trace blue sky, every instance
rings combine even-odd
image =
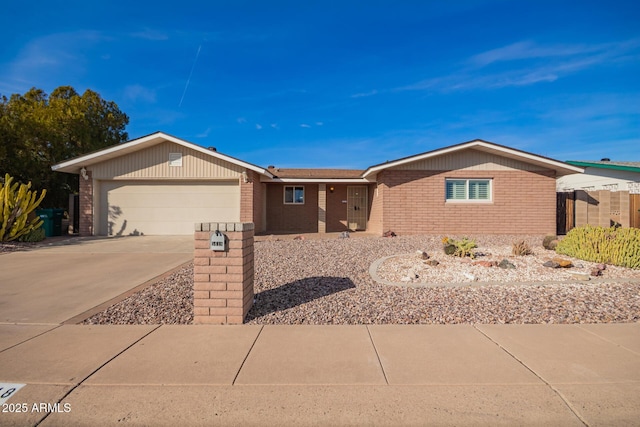
[[[22,93],[35,86],[49,93],[60,85],[72,85],[79,93],[89,88],[114,101],[130,117],[129,136],[133,139],[159,130],[262,166],[365,168],[374,164],[478,138],[562,160],[640,160],[640,4],[636,1],[386,1],[201,1],[159,2],[137,1],[82,2],[53,0],[46,2],[11,2],[3,5],[0,53],[0,94]]]

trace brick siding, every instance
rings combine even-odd
[[[479,170],[431,171],[409,170],[387,170],[378,175],[378,200],[374,199],[373,211],[374,217],[370,224],[371,231],[382,222],[382,231],[391,230],[399,234],[474,234],[481,233],[504,234],[554,234],[556,225],[555,211],[556,207],[554,171],[536,172],[517,170],[501,170],[485,171]],[[445,203],[445,178],[492,178],[493,201],[489,203]],[[383,216],[380,221],[380,210]]]
[[[278,233],[278,232],[305,233],[318,233],[318,184],[285,184],[288,185],[304,186],[304,204],[284,204],[284,184],[269,184],[267,187],[267,222],[266,226],[267,232]]]
[[[87,171],[88,180],[85,180],[80,174],[79,181],[79,236],[92,236],[94,231],[93,229],[94,217],[93,212],[94,204],[93,206],[94,192],[92,175],[92,171]]]
[[[247,169],[246,172],[247,174],[248,182],[245,183],[243,178],[240,178],[240,222],[254,222],[256,232],[264,231],[263,217],[262,213],[263,209],[263,185],[260,181],[260,174],[254,171]]]

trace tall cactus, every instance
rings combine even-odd
[[[0,241],[11,241],[17,239],[42,225],[43,221],[39,218],[29,221],[29,215],[42,201],[46,193],[43,189],[38,199],[36,191],[30,191],[31,183],[25,184],[21,184],[17,182],[12,184],[13,178],[8,174],[5,175],[4,184],[0,183]]]

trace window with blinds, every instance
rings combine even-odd
[[[446,187],[446,201],[491,201],[491,179],[445,179]]]

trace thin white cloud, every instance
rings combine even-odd
[[[247,123],[247,119],[243,117],[239,117],[236,119],[237,123],[242,124]]]
[[[61,80],[68,81],[77,76],[82,76],[86,72],[87,58],[98,43],[109,40],[109,38],[97,31],[88,31],[84,30],[64,33],[56,33],[36,38],[27,43],[21,51],[10,62],[3,64],[0,68],[0,80],[6,84],[15,87],[23,86],[28,87],[33,86],[42,87],[59,85]]]
[[[317,127],[318,126],[323,126],[324,124],[323,122],[319,121],[315,123]]]
[[[156,99],[156,94],[155,90],[147,88],[139,84],[125,86],[123,94],[125,99],[132,102],[138,102],[140,101],[148,103],[155,103]]]
[[[309,124],[303,123],[299,125],[301,126],[299,127],[306,128],[311,128],[311,126]]]
[[[395,88],[394,91],[451,91],[477,89],[492,89],[513,86],[524,86],[544,82],[552,82],[567,76],[593,67],[630,59],[637,59],[640,54],[640,38],[614,43],[607,43],[592,45],[561,45],[539,46],[532,42],[520,42],[472,56],[466,63],[469,65],[444,76],[439,76],[427,79],[405,86]],[[509,63],[499,69],[499,63]]]
[[[361,93],[357,93],[350,96],[352,98],[356,98],[367,97],[375,95],[379,93],[377,89],[375,89],[370,91]]]
[[[490,50],[473,56],[469,59],[470,63],[476,66],[483,67],[495,62],[511,61],[525,59],[561,57],[589,54],[595,52],[601,52],[610,48],[610,44],[584,45],[563,45],[539,46],[530,41],[522,41],[499,48]]]
[[[157,41],[161,41],[169,39],[168,35],[165,33],[157,30],[146,28],[144,30],[137,32],[131,33],[130,35],[135,38],[140,38],[148,40]]]
[[[274,123],[269,126],[272,128],[278,130],[279,128],[278,124],[276,123]]]
[[[211,131],[211,127],[208,127],[205,131],[200,133],[195,136],[198,138],[203,138],[208,137]]]
[[[258,124],[255,125],[257,130],[261,130],[263,127],[262,125]]]

